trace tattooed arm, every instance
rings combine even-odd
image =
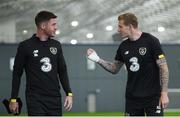
[[[122,66],[123,66],[123,63],[119,61],[117,61],[117,60],[112,63],[113,62],[106,61],[102,59],[101,58],[98,62],[98,64],[104,68],[106,70],[112,73],[113,74],[117,74]]]
[[[168,95],[168,88],[169,74],[168,67],[166,61],[166,59],[164,58],[160,58],[162,59],[158,59],[156,62],[159,67],[160,74],[161,88],[161,92],[160,103],[164,109],[165,108],[166,108],[169,102]]]
[[[101,58],[97,55],[96,51],[90,48],[87,50],[87,58],[91,60],[92,61],[96,62],[100,65],[106,70],[112,73],[113,74],[114,74],[118,73],[123,64],[122,62],[116,60],[116,61],[112,63],[108,61],[106,61],[102,59],[99,59]]]

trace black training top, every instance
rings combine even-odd
[[[122,42],[119,47],[116,54],[115,59],[116,60],[120,61],[125,63],[128,73],[128,79],[126,87],[126,98],[139,98],[150,97],[155,95],[159,95],[161,90],[159,73],[159,69],[155,61],[159,58],[164,57],[164,54],[161,47],[159,40],[155,37],[148,33],[143,32],[139,39],[136,41],[130,41],[130,39],[128,39]]]
[[[50,38],[46,41],[40,41],[40,39],[34,35],[29,39],[24,41],[19,44],[16,55],[14,65],[13,72],[12,89],[11,98],[17,98],[19,90],[20,83],[20,79],[22,75],[23,71],[23,69],[25,69],[26,75],[26,93],[35,93],[52,96],[60,96],[60,86],[59,81],[60,81],[63,88],[66,93],[66,95],[71,92],[71,91],[68,78],[66,66],[60,42]]]

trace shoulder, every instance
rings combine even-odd
[[[24,47],[30,45],[31,45],[32,41],[33,41],[32,38],[28,38],[30,39],[27,39],[23,41],[20,42],[18,46],[20,47]]]
[[[158,38],[153,35],[149,33],[143,32],[143,36],[146,40],[147,41],[152,44],[155,43],[160,43]]]
[[[129,39],[125,39],[120,43],[119,48],[120,49],[122,47],[127,45],[129,41]]]
[[[126,45],[129,41],[128,37],[127,39],[125,39],[121,42],[120,47],[122,45]]]
[[[19,43],[22,45],[29,45],[31,43],[35,42],[36,38],[37,38],[35,34],[34,33],[31,37]]]
[[[51,38],[50,41],[51,45],[61,51],[62,49],[62,47],[60,41],[56,40]]]
[[[58,45],[61,45],[60,41],[53,39],[51,39],[51,43]]]
[[[123,51],[121,50],[125,47],[126,47],[129,41],[129,39],[126,39],[122,41],[119,46],[117,50],[117,52]]]
[[[160,40],[158,38],[153,35],[149,33],[143,32],[143,36],[148,39],[156,40]]]

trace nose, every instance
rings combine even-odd
[[[119,27],[118,30],[119,34],[121,31]]]
[[[58,26],[56,24],[54,28],[56,31],[58,28]]]

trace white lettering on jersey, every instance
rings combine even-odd
[[[129,60],[132,64],[130,66],[130,70],[133,72],[137,72],[139,70],[140,66],[138,62],[138,58],[137,57],[133,57]]]
[[[39,61],[44,64],[41,66],[41,70],[44,72],[48,72],[51,71],[52,67],[52,63],[51,65],[50,60],[48,57],[44,57]]]

